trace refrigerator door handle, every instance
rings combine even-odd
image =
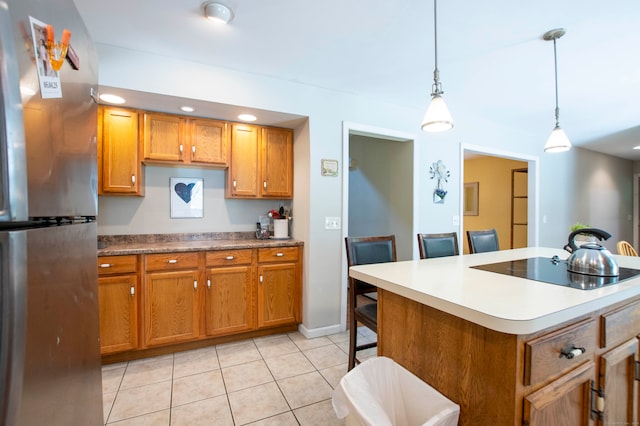
[[[3,59],[0,63],[0,222],[13,221],[28,221],[27,175],[26,158],[26,150],[22,109],[22,101],[20,93],[20,76],[12,31],[13,27],[6,3],[2,2],[5,6],[0,5],[0,55]]]

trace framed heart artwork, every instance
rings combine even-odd
[[[202,178],[170,178],[170,202],[171,218],[203,218],[203,193],[204,191]]]

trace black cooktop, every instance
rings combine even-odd
[[[640,274],[640,270],[619,267],[620,274],[616,277],[602,277],[575,273],[567,271],[567,261],[556,258],[536,257],[524,259],[474,266],[472,268],[508,275],[563,286],[584,290],[588,290],[619,283]]]

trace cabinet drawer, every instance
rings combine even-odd
[[[249,249],[244,249],[240,250],[234,250],[212,251],[206,252],[206,266],[217,266],[240,265],[251,264],[252,262],[254,251]]]
[[[151,254],[145,256],[146,268],[147,271],[152,270],[172,270],[192,268],[198,268],[198,253],[166,253],[164,254]]]
[[[299,252],[297,247],[277,247],[275,248],[262,248],[258,250],[258,263],[272,262],[297,261]]]
[[[525,343],[524,385],[531,385],[546,380],[571,369],[588,360],[592,359],[597,343],[597,324],[594,319],[588,318],[577,323],[539,337]],[[570,353],[573,348],[573,353],[566,356],[561,353]]]
[[[105,275],[129,273],[137,273],[137,255],[123,255],[121,256],[102,256],[97,258],[98,275]]]
[[[639,334],[640,334],[640,301],[636,301],[604,314],[601,317],[601,326],[600,347],[612,347]]]

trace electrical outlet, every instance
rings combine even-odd
[[[341,227],[341,221],[340,217],[325,217],[325,229],[328,230],[339,230]]]

